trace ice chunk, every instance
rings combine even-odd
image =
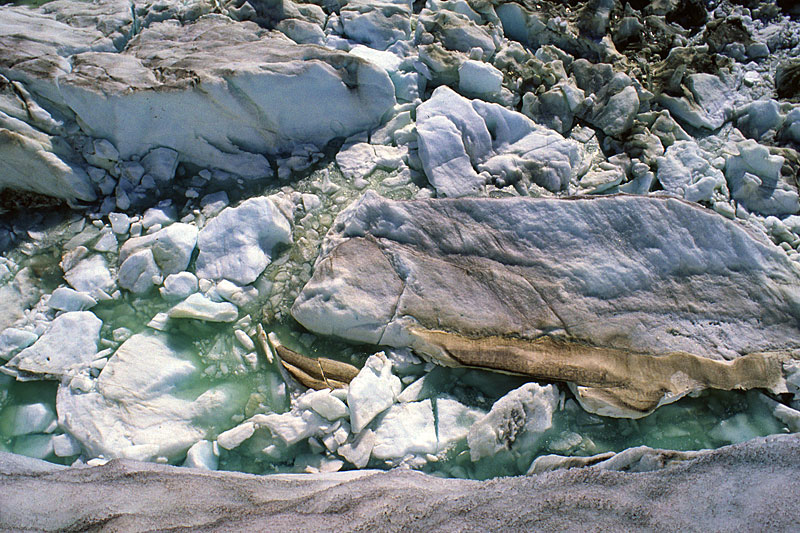
[[[687,76],[686,84],[691,93],[691,101],[685,97],[678,98],[662,94],[659,98],[660,103],[679,119],[696,128],[702,127],[711,130],[715,130],[721,127],[731,117],[733,110],[731,103],[730,91],[718,76],[705,73],[696,73]]]
[[[107,267],[105,259],[100,255],[94,255],[80,261],[74,266],[65,272],[64,278],[74,289],[80,292],[87,293],[94,297],[100,291],[105,291],[113,287],[114,283],[110,273]]]
[[[219,462],[219,454],[213,442],[206,440],[201,440],[191,446],[187,452],[187,457],[182,466],[207,470],[216,470]]]
[[[748,210],[767,215],[783,215],[797,213],[800,209],[800,200],[796,183],[783,178],[781,171],[785,161],[781,155],[771,155],[768,147],[751,140],[741,141],[737,146],[739,154],[730,156],[726,161],[725,173],[733,198],[742,203]]]
[[[164,183],[171,181],[173,179],[178,163],[178,152],[169,148],[159,147],[152,150],[140,161],[145,171],[154,178],[157,182]]]
[[[273,248],[279,243],[291,243],[291,228],[288,220],[268,197],[250,198],[235,208],[229,207],[224,209],[201,230],[198,236],[198,244],[199,252],[196,264],[196,272],[199,277],[213,280],[226,279],[241,284],[251,283],[259,276],[270,262]]]
[[[466,438],[472,425],[486,414],[482,411],[468,407],[455,400],[444,398],[439,398],[435,400],[436,420],[436,424],[438,444],[438,452],[445,451],[460,441]]]
[[[658,168],[656,176],[664,189],[684,197],[690,201],[708,201],[712,199],[714,190],[724,188],[726,184],[724,174],[712,165],[713,155],[700,148],[696,142],[679,140],[668,148],[663,157],[658,158]]]
[[[121,266],[131,256],[140,250],[151,249],[154,260],[164,276],[183,271],[187,268],[197,241],[198,233],[196,226],[183,223],[174,223],[154,233],[139,237],[132,238],[125,242],[121,248],[119,257]]]
[[[76,438],[91,457],[103,455],[106,459],[121,457],[152,461],[159,457],[175,460],[181,459],[189,448],[198,441],[207,438],[211,427],[223,427],[242,406],[246,398],[233,386],[225,384],[197,389],[197,380],[202,374],[202,366],[197,359],[191,344],[181,338],[157,333],[135,334],[121,346],[110,359],[96,380],[89,380],[80,375],[60,385],[57,396],[57,409],[60,425]]]
[[[363,43],[374,49],[384,50],[397,41],[406,40],[411,36],[411,4],[405,0],[384,0],[378,1],[356,0],[350,0],[340,9],[340,18],[344,35],[355,41]]]
[[[80,444],[68,434],[61,434],[53,437],[52,442],[54,450],[54,454],[58,457],[71,457],[80,454],[81,452]]]
[[[227,302],[214,302],[207,297],[199,293],[194,293],[188,297],[182,302],[173,307],[168,313],[169,318],[189,318],[212,322],[234,322],[238,317],[238,310],[236,306]]]
[[[410,454],[435,454],[438,448],[436,430],[431,399],[420,402],[410,402],[393,405],[377,420],[375,432],[375,442],[372,452],[373,457],[380,459],[401,459]]]
[[[403,163],[404,149],[387,146],[372,145],[367,143],[358,143],[344,147],[336,156],[336,161],[346,178],[354,181],[366,177],[379,167],[389,170],[398,169]]]
[[[23,349],[33,344],[38,339],[38,335],[32,332],[15,328],[6,328],[0,335],[0,358],[7,360]]]
[[[329,420],[334,420],[346,417],[349,413],[348,409],[344,402],[332,395],[330,390],[324,389],[316,391],[310,391],[301,396],[297,401],[297,407],[301,409],[310,409]]]
[[[5,408],[0,413],[0,432],[5,438],[10,437],[30,434],[52,432],[55,428],[56,416],[54,410],[49,404],[43,403],[36,403],[32,404],[14,405]]]
[[[470,429],[468,435],[468,443],[470,450],[470,456],[473,461],[492,456],[501,450],[514,448],[530,450],[534,448],[542,434],[552,426],[552,416],[557,406],[559,398],[558,390],[554,385],[541,386],[535,383],[528,383],[510,392],[496,402],[488,414],[476,422]]]
[[[462,63],[458,70],[459,76],[459,92],[469,96],[492,96],[500,93],[502,88],[503,74],[491,64],[480,61],[472,60],[467,60]]]
[[[143,295],[150,291],[160,280],[161,272],[156,263],[151,249],[142,249],[128,256],[125,261],[121,264],[118,272],[119,284],[122,288],[126,289],[138,295]]]
[[[267,428],[273,436],[279,438],[287,445],[292,445],[310,437],[329,433],[337,428],[340,422],[332,422],[311,411],[305,411],[299,412],[295,410],[281,414],[255,415],[251,419],[258,428]]]
[[[227,194],[223,191],[220,191],[203,197],[200,203],[202,214],[207,217],[212,217],[216,215],[229,205],[229,200]]]
[[[345,443],[338,447],[337,452],[345,459],[358,468],[363,468],[368,464],[375,442],[375,434],[372,430],[368,429],[361,433],[351,442]]]
[[[196,276],[190,272],[180,272],[175,274],[171,274],[164,279],[163,287],[160,288],[160,293],[163,298],[170,300],[185,299],[190,295],[198,291],[198,280]]]
[[[142,218],[142,224],[145,229],[148,229],[158,224],[164,227],[174,222],[176,218],[177,214],[175,207],[171,204],[167,206],[150,208],[146,210]]]
[[[451,196],[475,195],[481,192],[488,176],[493,178],[499,187],[520,183],[524,186],[533,183],[553,191],[561,190],[588,170],[589,162],[586,152],[578,143],[565,139],[555,131],[539,126],[520,113],[508,110],[499,105],[476,100],[467,100],[445,86],[436,89],[430,99],[417,108],[417,131],[419,138],[419,154],[425,174],[440,195]]]
[[[220,434],[217,439],[218,444],[223,448],[229,450],[236,448],[243,442],[253,436],[255,429],[255,424],[251,421],[247,421]]]
[[[109,222],[111,223],[112,231],[117,234],[125,234],[129,231],[130,227],[131,221],[130,217],[123,213],[113,213],[113,212],[108,215]]]
[[[89,311],[66,312],[55,318],[49,327],[33,345],[23,350],[6,364],[6,368],[12,370],[14,374],[33,374],[43,377],[59,377],[70,371],[71,367],[88,365],[95,357],[102,321]]]
[[[350,410],[350,421],[354,433],[359,433],[380,413],[392,405],[401,391],[402,385],[398,377],[391,373],[392,365],[383,352],[369,357],[361,371],[351,382],[348,390],[347,403]]]

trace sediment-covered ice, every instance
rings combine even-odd
[[[682,364],[667,355],[678,352],[710,361],[724,361],[766,351],[788,355],[796,346],[792,330],[796,314],[798,268],[783,252],[748,227],[682,201],[665,198],[621,197],[559,200],[531,199],[484,199],[387,201],[369,192],[338,218],[317,262],[315,273],[293,306],[293,316],[309,329],[362,342],[411,347],[452,366],[474,348],[475,356],[468,365],[484,361],[488,367],[503,359],[524,361],[525,345],[501,341],[502,337],[530,338],[532,354],[542,351],[555,357],[550,364],[534,357],[530,371],[537,374],[548,367],[568,382],[570,341],[601,347],[597,357],[625,360],[622,380],[635,380],[631,365],[648,365],[636,386],[595,394],[580,388],[579,395],[588,409],[631,416],[639,402],[644,411],[704,386],[739,387],[748,379],[764,379],[760,387],[783,389],[780,364],[762,361],[746,376],[733,377],[746,363],[704,370],[697,376],[678,377]],[[650,389],[661,371],[670,394]],[[595,379],[582,376],[583,386]],[[479,355],[492,346],[493,355]]]

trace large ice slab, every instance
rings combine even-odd
[[[4,9],[0,22],[0,38],[7,53],[0,62],[0,75],[23,82],[34,96],[45,98],[50,106],[69,116],[73,114],[85,135],[109,140],[118,150],[121,158],[142,157],[153,149],[172,149],[181,155],[179,160],[248,177],[266,177],[273,173],[264,153],[289,152],[295,145],[309,143],[321,147],[334,138],[344,137],[378,126],[384,113],[395,104],[394,87],[385,70],[353,55],[310,45],[299,45],[278,32],[265,31],[252,22],[238,22],[219,15],[209,15],[189,24],[151,21],[118,53],[111,41],[95,28],[77,28],[36,11]],[[30,152],[30,165],[50,165],[52,178],[38,192],[50,193],[57,183],[69,181],[77,197],[93,197],[93,191],[78,188],[85,176],[70,169],[69,163],[49,155],[48,140],[40,135],[14,148],[17,159]],[[52,7],[53,15],[69,7],[66,3]],[[78,16],[66,21],[77,25]]]
[[[196,384],[203,370],[193,354],[191,345],[161,334],[136,334],[122,344],[110,359],[96,380],[88,381],[82,375],[60,385],[57,397],[57,409],[60,425],[81,443],[82,447],[93,457],[115,458],[123,457],[141,460],[154,460],[161,457],[173,460],[178,458],[197,442],[207,437],[214,423],[228,423],[238,404],[236,392],[230,386],[218,385],[198,390]]]
[[[293,305],[292,315],[308,329],[357,341],[412,348],[448,364],[478,365],[574,383],[585,407],[606,414],[638,416],[696,389],[761,387],[784,390],[780,362],[798,347],[799,269],[780,249],[747,226],[677,199],[618,196],[587,199],[456,199],[389,201],[369,192],[340,215],[326,239],[313,276]]]

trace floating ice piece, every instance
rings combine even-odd
[[[56,416],[51,405],[44,403],[36,403],[32,404],[14,405],[7,407],[0,412],[0,434],[7,438],[22,435],[51,432],[55,429]]]
[[[270,262],[273,249],[278,243],[291,243],[291,226],[287,219],[268,197],[250,198],[235,208],[230,207],[223,209],[221,213],[207,223],[198,236],[198,244],[199,252],[196,263],[197,277],[215,280],[226,279],[242,285],[253,282],[264,270]]]
[[[219,453],[215,444],[207,440],[201,440],[191,446],[187,452],[187,457],[183,464],[186,467],[208,470],[217,470],[219,461]]]
[[[431,399],[418,402],[411,402],[392,405],[376,420],[375,441],[372,451],[372,456],[378,459],[401,459],[410,454],[435,454],[438,450],[436,429]]]
[[[238,310],[236,306],[228,302],[215,302],[200,293],[193,293],[182,302],[173,307],[168,313],[169,318],[187,318],[213,322],[232,322],[238,319]]]
[[[529,383],[510,392],[496,402],[488,414],[476,422],[470,429],[468,435],[468,442],[472,461],[476,461],[484,457],[491,457],[501,450],[514,448],[526,450],[534,449],[543,433],[552,427],[552,417],[559,400],[559,391],[554,385],[541,386],[535,383]]]
[[[57,457],[72,457],[81,453],[81,448],[78,442],[68,434],[61,434],[53,437],[52,441],[54,453]]]
[[[57,409],[60,425],[76,438],[91,457],[103,456],[108,459],[120,457],[152,461],[161,456],[173,460],[180,459],[193,444],[207,437],[210,427],[229,423],[230,417],[241,407],[243,398],[231,385],[214,385],[198,395],[196,384],[203,370],[194,355],[192,345],[175,337],[157,333],[135,334],[122,345],[109,360],[97,379],[88,381],[80,375],[60,385],[57,396]]]
[[[388,146],[374,145],[366,143],[356,143],[356,144],[345,147],[336,155],[336,161],[346,178],[354,181],[365,178],[377,168],[392,170],[399,168],[403,163],[403,157],[406,153],[406,149]]]
[[[281,414],[256,415],[250,419],[257,428],[267,428],[273,436],[282,440],[285,444],[290,446],[310,437],[330,433],[339,427],[340,422],[332,422],[311,411],[307,410],[299,412],[295,410]]]
[[[47,305],[60,311],[84,311],[98,305],[96,300],[84,292],[79,292],[68,287],[58,287],[53,293],[47,301]]]
[[[436,421],[437,439],[438,443],[437,452],[445,451],[460,441],[466,438],[472,426],[486,414],[478,409],[471,408],[464,405],[457,401],[446,398],[437,398],[435,401]]]
[[[368,464],[376,439],[375,434],[372,430],[368,429],[362,432],[351,442],[345,443],[338,447],[337,453],[358,468],[363,468]]]
[[[733,198],[742,203],[748,210],[766,215],[784,215],[797,213],[800,209],[800,199],[796,184],[784,179],[780,173],[785,159],[779,155],[771,155],[768,147],[748,139],[737,144],[739,154],[730,156],[726,161],[725,172]]]
[[[311,409],[320,415],[331,421],[346,417],[349,413],[348,409],[344,402],[332,395],[330,389],[322,389],[324,390],[309,391],[297,399],[296,405],[300,409]]]
[[[33,344],[39,337],[36,333],[16,328],[6,328],[0,335],[0,358],[7,360],[23,349]]]
[[[118,270],[118,278],[119,286],[130,291],[135,294],[142,295],[148,292],[161,281],[161,272],[156,263],[151,249],[145,248],[128,255]]]
[[[217,442],[219,446],[227,450],[233,449],[239,446],[246,440],[254,435],[256,427],[252,421],[247,421],[219,434],[217,438]]]
[[[347,404],[350,410],[350,422],[354,433],[359,433],[380,413],[392,405],[401,391],[402,385],[398,377],[391,373],[392,365],[383,352],[368,357],[361,371],[350,383],[347,396]]]
[[[40,378],[59,377],[69,372],[73,367],[88,366],[95,357],[102,321],[89,311],[66,312],[55,318],[48,328],[34,344],[23,350],[8,362],[4,368],[16,376],[32,374]]]

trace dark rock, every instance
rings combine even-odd
[[[800,60],[794,59],[780,64],[776,71],[775,82],[777,93],[780,98],[792,99],[800,96]]]
[[[749,31],[745,27],[740,18],[727,18],[725,19],[719,19],[709,22],[706,26],[704,39],[713,52],[722,52],[728,44],[741,44],[746,48],[754,43]]]

